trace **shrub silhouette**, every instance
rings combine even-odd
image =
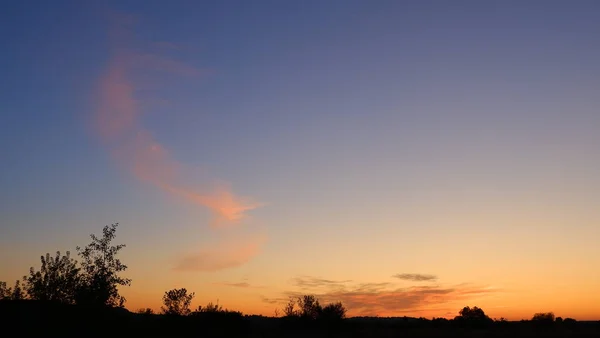
[[[77,247],[77,252],[82,259],[81,266],[80,284],[76,296],[76,302],[79,304],[114,307],[114,306],[123,307],[126,299],[118,293],[118,286],[129,286],[131,283],[131,279],[120,277],[118,274],[128,268],[115,256],[126,246],[122,244],[111,246],[111,242],[115,237],[116,228],[120,224],[116,223],[103,228],[103,235],[101,239],[91,233],[92,242],[84,248]]]
[[[577,321],[575,319],[571,318],[565,318],[563,321],[563,325],[565,325],[567,327],[574,327],[576,325]]]
[[[319,300],[313,295],[305,295],[295,298],[290,298],[288,302],[284,307],[283,311],[286,318],[298,318],[304,320],[315,321],[313,320],[328,321],[336,321],[344,319],[347,311],[341,302],[332,303],[328,304],[324,307],[321,306]]]
[[[546,324],[553,323],[555,319],[555,316],[553,312],[548,312],[544,313],[537,313],[533,315],[532,320],[533,322]]]
[[[173,289],[165,292],[163,296],[163,305],[162,310],[164,314],[171,315],[184,316],[190,314],[190,306],[191,302],[195,295],[195,293],[188,294],[186,288],[182,288],[178,289]]]
[[[464,324],[474,326],[481,326],[489,324],[493,322],[493,320],[485,314],[485,313],[481,308],[477,307],[471,307],[467,306],[459,311],[459,315],[454,318],[454,321],[460,324]]]
[[[154,313],[154,311],[150,308],[142,308],[138,309],[137,313],[143,315],[153,315]]]
[[[214,324],[220,324],[231,323],[236,325],[240,325],[240,321],[243,317],[242,313],[238,311],[232,311],[224,308],[217,303],[210,302],[205,306],[198,306],[197,310],[191,313],[190,315],[198,319],[201,319],[209,321]]]
[[[224,312],[227,310],[223,310],[223,309],[218,303],[218,302],[214,304],[211,302],[209,302],[206,306],[202,307],[201,305],[197,308],[196,312],[203,313],[213,313]]]
[[[29,276],[23,276],[24,287],[30,299],[34,300],[49,301],[57,301],[62,303],[71,304],[75,303],[75,298],[76,292],[80,284],[79,268],[77,266],[77,262],[71,258],[69,251],[62,257],[59,251],[54,258],[47,253],[45,256],[41,256],[41,267],[39,271],[35,271],[33,267],[30,268]]]
[[[336,321],[341,320],[346,318],[346,314],[347,310],[340,301],[335,303],[331,303],[322,308],[319,319],[327,321]]]

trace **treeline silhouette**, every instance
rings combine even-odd
[[[391,337],[401,334],[406,336],[423,337],[455,335],[474,337],[505,336],[521,337],[532,336],[562,337],[579,336],[600,337],[600,322],[579,322],[571,318],[556,317],[552,312],[536,313],[531,319],[514,322],[503,319],[492,319],[479,307],[463,307],[454,319],[439,318],[382,317],[358,317],[346,318],[347,310],[341,302],[330,303],[323,306],[315,295],[307,295],[291,298],[275,317],[245,315],[238,311],[224,309],[221,305],[212,303],[192,309],[191,304],[195,294],[184,288],[168,290],[163,294],[161,311],[156,315],[152,309],[146,308],[133,313],[123,308],[126,300],[119,292],[119,288],[131,285],[131,280],[120,275],[128,268],[116,256],[126,245],[112,245],[119,223],[103,227],[101,238],[92,234],[90,243],[84,247],[75,247],[80,261],[73,259],[68,251],[63,255],[58,251],[54,257],[49,254],[42,256],[39,270],[31,267],[29,273],[11,287],[0,281],[0,320],[3,332],[15,332],[14,336],[75,336],[93,337],[125,335],[160,337],[242,337]]]

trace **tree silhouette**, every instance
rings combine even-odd
[[[26,298],[26,296],[24,291],[22,288],[19,280],[15,280],[15,285],[10,293],[10,299],[15,300],[22,300]]]
[[[322,308],[317,298],[313,295],[305,295],[298,298],[297,302],[300,309],[300,317],[307,319],[317,319],[320,315],[322,311]]]
[[[40,271],[36,271],[31,266],[29,276],[23,276],[25,290],[31,299],[47,301],[58,301],[63,303],[72,304],[75,302],[75,295],[80,283],[79,269],[76,261],[70,258],[70,252],[66,251],[66,255],[62,256],[59,251],[54,258],[47,253],[45,257],[41,255],[41,266]]]
[[[22,288],[19,280],[16,280],[13,288],[9,287],[8,287],[6,282],[0,282],[0,300],[21,300],[26,298],[26,295]]]
[[[119,273],[127,269],[116,256],[120,250],[124,248],[125,244],[111,245],[111,241],[115,238],[116,227],[120,224],[116,223],[103,228],[103,237],[99,238],[91,233],[92,242],[84,248],[77,247],[77,252],[82,259],[81,266],[81,284],[77,293],[76,302],[79,304],[85,304],[97,306],[116,306],[123,307],[126,299],[118,293],[118,286],[129,286],[131,283],[131,279],[120,277]]]
[[[2,281],[0,281],[0,300],[9,300],[12,292],[12,288],[8,287],[6,282]]]
[[[299,312],[295,310],[296,301],[294,298],[290,297],[287,304],[284,307],[283,311],[285,316],[288,317],[294,317],[299,315]]]
[[[478,319],[487,318],[487,316],[482,309],[475,306],[475,307],[471,308],[467,306],[468,307],[465,307],[459,311],[459,315],[461,318],[470,319]]]
[[[165,292],[162,300],[164,305],[162,308],[163,314],[174,315],[188,315],[190,312],[190,306],[191,302],[195,295],[195,293],[188,294],[185,288],[179,289],[173,289]]]
[[[477,307],[472,307],[467,306],[459,311],[459,316],[455,316],[455,321],[475,325],[480,325],[487,324],[493,322],[491,318],[487,316],[481,308]]]
[[[332,321],[344,319],[346,315],[347,310],[340,301],[335,303],[331,303],[322,308],[319,318],[328,321]]]

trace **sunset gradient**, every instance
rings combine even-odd
[[[353,0],[261,1],[133,1],[79,2],[10,2],[0,14],[3,41],[0,126],[0,282],[21,279],[45,252],[73,251],[108,224],[119,222],[116,241],[127,245],[121,256],[133,285],[122,290],[128,309],[159,308],[164,291],[182,286],[196,293],[193,307],[216,301],[224,307],[252,314],[275,315],[291,296],[314,294],[324,302],[343,301],[352,316],[454,317],[463,306],[480,306],[491,318],[523,319],[541,311],[582,320],[600,320],[600,7],[597,1],[363,1]]]

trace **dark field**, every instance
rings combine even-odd
[[[174,316],[138,314],[120,308],[104,309],[96,309],[70,305],[32,301],[0,301],[0,320],[2,327],[2,337],[212,337],[600,337],[600,322],[536,323],[530,321],[512,322],[496,322],[483,324],[471,323],[459,323],[455,321],[406,318],[352,318],[330,322],[306,321],[296,318],[276,318],[256,316],[246,316],[218,313],[193,316]]]

